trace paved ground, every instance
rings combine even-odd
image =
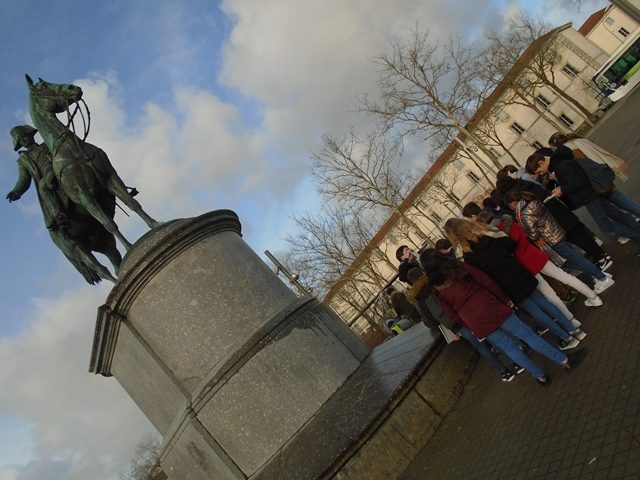
[[[604,247],[615,257],[612,272],[617,283],[602,295],[606,305],[595,309],[586,309],[579,300],[573,309],[589,335],[582,343],[588,350],[588,357],[575,371],[568,373],[534,353],[534,358],[544,365],[553,380],[549,387],[541,387],[525,372],[510,383],[501,383],[496,371],[481,361],[458,403],[432,439],[400,478],[407,480],[497,479],[640,479],[640,286],[640,258],[635,257],[638,247],[629,244],[622,246],[608,240]],[[640,90],[606,115],[588,136],[631,162],[630,181],[619,186],[640,198],[640,124]]]

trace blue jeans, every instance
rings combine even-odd
[[[640,228],[630,214],[622,211],[612,203],[602,198],[598,198],[585,206],[595,222],[603,233],[613,236],[623,236],[629,238],[635,242],[640,242]]]
[[[552,247],[555,251],[567,260],[564,266],[576,270],[589,274],[600,280],[604,279],[606,276],[597,266],[583,255],[572,245],[565,241],[564,241],[557,244]]]
[[[536,378],[540,378],[544,375],[544,371],[525,354],[518,346],[513,337],[517,338],[523,341],[535,351],[561,365],[568,358],[563,353],[551,345],[539,336],[529,327],[519,319],[515,313],[505,320],[497,330],[488,335],[487,339],[497,348],[501,350],[513,361],[524,368],[529,373]]]
[[[474,334],[466,327],[462,326],[457,333],[470,343],[486,361],[502,374],[506,370],[512,370],[509,368],[505,367],[499,359],[491,352],[490,347],[486,342],[480,342]]]
[[[536,322],[550,330],[555,335],[563,340],[569,340],[570,334],[568,333],[576,329],[571,322],[558,308],[550,302],[536,289],[531,295],[524,300],[520,302],[519,306],[526,310]],[[558,323],[553,320],[556,319]]]
[[[606,200],[607,200],[619,208],[623,210],[627,211],[631,213],[637,217],[640,217],[640,203],[630,197],[624,193],[616,189],[610,195],[606,196]]]

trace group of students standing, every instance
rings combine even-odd
[[[614,261],[601,247],[601,243],[572,211],[584,205],[604,235],[618,238],[619,243],[640,242],[640,204],[616,189],[613,181],[616,175],[624,179],[625,162],[588,141],[556,133],[549,140],[550,148],[540,149],[528,158],[524,170],[510,165],[498,173],[496,187],[481,206],[471,202],[463,208],[463,218],[451,218],[443,225],[446,237],[417,255],[407,244],[397,248],[396,257],[400,262],[399,279],[409,286],[408,291],[389,290],[394,309],[409,321],[421,320],[431,329],[442,328],[467,341],[500,373],[503,381],[511,381],[516,374],[527,371],[542,385],[550,384],[550,376],[527,354],[532,349],[570,371],[586,356],[586,348],[577,348],[587,335],[582,326],[556,291],[562,287],[582,294],[586,307],[598,307],[604,305],[600,294],[616,283],[608,270]],[[580,272],[592,278],[592,286],[576,277]],[[522,312],[528,316],[534,328],[521,320]],[[541,336],[548,331],[556,341],[547,341]],[[500,351],[506,358],[506,364],[497,356]]]

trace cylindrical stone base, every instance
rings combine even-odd
[[[99,309],[90,368],[92,372],[115,377],[164,437],[163,467],[170,479],[244,479],[252,476],[308,422],[367,356],[369,350],[350,329],[316,299],[299,299],[242,240],[237,216],[232,211],[220,210],[190,219],[175,220],[153,230],[138,241],[125,257],[118,280],[104,305]]]

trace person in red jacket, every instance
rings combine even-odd
[[[496,226],[508,235],[516,243],[514,255],[520,264],[530,272],[538,281],[538,290],[568,318],[578,328],[581,324],[543,277],[542,273],[557,280],[561,283],[575,289],[586,297],[585,306],[594,307],[603,305],[602,299],[590,288],[575,276],[569,274],[554,264],[549,255],[531,243],[522,227],[509,215],[505,214],[498,221]]]
[[[427,273],[438,304],[449,318],[469,328],[480,341],[488,340],[507,355],[511,360],[520,365],[543,385],[547,385],[551,381],[543,369],[531,360],[518,346],[513,337],[520,339],[532,349],[568,369],[575,367],[586,356],[586,349],[580,349],[570,354],[566,355],[540,337],[514,313],[512,301],[489,276],[477,268],[450,258],[443,257],[441,262],[432,266]]]
[[[557,222],[543,203],[525,192],[509,191],[505,196],[505,201],[514,210],[516,219],[530,240],[536,244],[540,249],[548,253],[556,264],[575,269],[593,276],[595,282],[593,292],[598,295],[615,283],[611,275],[602,271],[598,266],[589,260],[567,241],[566,232]],[[593,293],[582,290],[580,291],[588,297],[584,305],[591,306],[594,301]]]

